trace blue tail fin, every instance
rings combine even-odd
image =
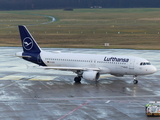
[[[22,25],[18,26],[19,28],[20,35],[23,49],[24,53],[40,53],[41,51],[40,47],[38,45],[28,30],[25,26],[20,26]]]

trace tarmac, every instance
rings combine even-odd
[[[77,120],[133,120],[137,119],[142,120],[159,120],[160,117],[147,117],[145,113],[145,105],[150,101],[160,101],[160,81],[159,83],[160,74],[159,70],[160,68],[159,61],[160,55],[159,50],[149,50],[109,49],[79,49],[47,48],[43,48],[44,50],[49,51],[56,51],[80,53],[103,54],[109,54],[128,55],[142,57],[147,59],[156,67],[158,71],[154,74],[145,76],[138,76],[139,83],[136,85],[133,84],[133,80],[132,76],[119,77],[115,77],[110,75],[103,75],[98,82],[82,80],[82,82],[78,84],[73,80],[76,75],[74,73],[65,71],[47,70],[37,68],[34,64],[25,61],[19,58],[12,56],[15,53],[23,50],[19,47],[0,47],[0,114],[0,119],[9,120]]]

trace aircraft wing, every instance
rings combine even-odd
[[[100,68],[90,68],[76,67],[56,67],[50,66],[52,67],[48,66],[49,67],[40,66],[40,68],[49,69],[61,70],[72,71],[81,70],[86,71],[87,70],[100,71]]]

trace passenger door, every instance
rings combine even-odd
[[[129,62],[129,66],[128,67],[130,75],[131,74],[135,73],[134,72],[134,69],[135,59],[130,59]]]

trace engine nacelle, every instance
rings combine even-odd
[[[99,72],[95,71],[84,71],[82,75],[83,78],[87,80],[96,81],[98,80],[100,76]]]

